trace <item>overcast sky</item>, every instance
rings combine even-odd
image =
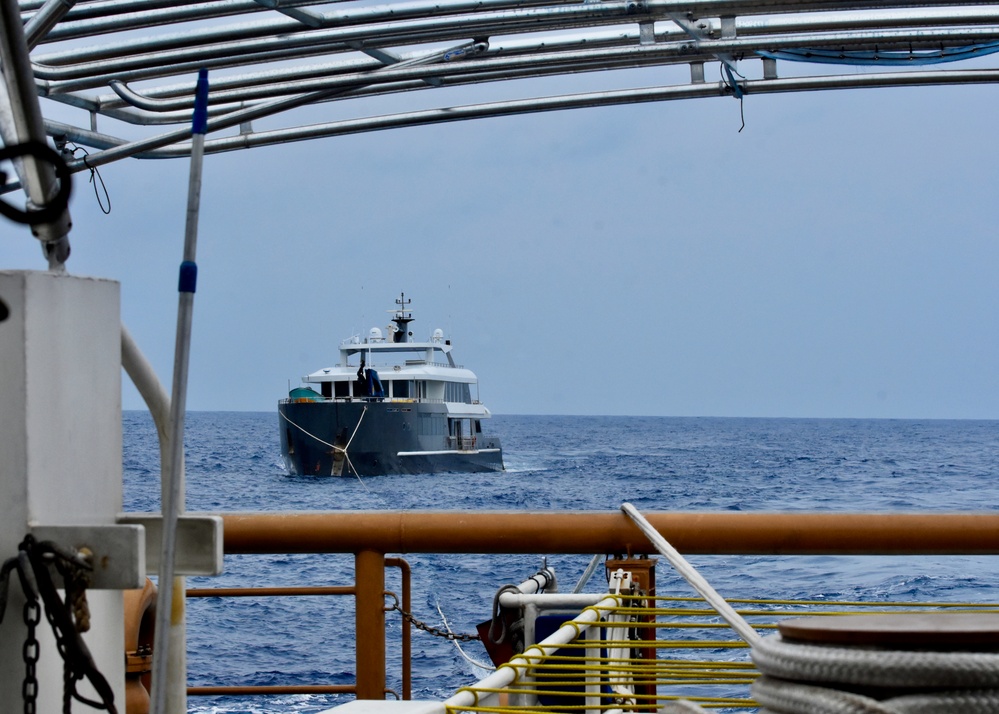
[[[999,418],[999,289],[995,191],[999,181],[999,144],[995,139],[995,86],[874,90],[746,97],[743,132],[736,99],[725,98],[552,113],[380,132],[207,157],[198,248],[199,277],[188,405],[191,410],[275,410],[277,401],[308,372],[336,363],[341,339],[384,325],[400,291],[413,299],[415,338],[424,339],[439,326],[454,340],[456,360],[479,374],[482,400],[495,413],[810,417]],[[123,320],[169,390],[187,189],[188,161],[125,161],[101,168],[113,204],[110,216],[101,214],[85,174],[76,176],[70,272],[121,280]],[[0,267],[44,269],[37,241],[5,221],[0,226]],[[124,408],[143,408],[136,390],[125,384]]]

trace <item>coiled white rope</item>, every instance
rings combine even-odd
[[[753,645],[752,659],[763,676],[752,684],[752,695],[767,711],[782,714],[936,714],[946,712],[966,712],[970,714],[999,714],[999,653],[911,651],[801,644],[774,636],[762,639]],[[896,695],[882,700],[849,691],[859,688],[869,692],[878,688]]]
[[[881,701],[859,694],[765,677],[761,677],[752,686],[753,697],[761,705],[760,714],[904,714],[996,714],[999,710],[999,690],[946,691],[898,696]]]
[[[999,688],[999,654],[975,652],[900,651],[800,644],[786,641],[778,636],[762,638],[753,646],[752,659],[761,672],[786,680],[817,682],[832,682],[863,686],[906,687]]]

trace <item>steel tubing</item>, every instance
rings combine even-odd
[[[651,554],[656,551],[639,529],[623,513],[613,512],[354,512],[223,514],[225,553],[363,552],[396,553],[609,553]],[[999,554],[999,514],[720,513],[647,513],[648,520],[677,550],[685,554],[778,555],[850,555]]]
[[[137,3],[131,8],[125,3],[115,0],[113,15],[101,3],[90,2],[74,9],[63,24],[51,33],[50,39],[54,41],[161,26],[165,24],[265,12],[267,7],[254,2],[196,3],[196,7],[185,7],[178,3],[157,7],[153,4]],[[816,10],[832,13],[896,10],[899,16],[917,17],[921,14],[918,8],[925,8],[924,12],[940,12],[966,3],[929,0],[898,2],[842,2],[838,0],[807,2],[800,0],[777,2],[717,1],[687,2],[683,0],[645,0],[644,10],[660,19],[676,13],[698,19],[734,16],[775,15],[785,13],[797,13],[817,17]],[[502,0],[465,0],[464,2],[383,4],[367,8],[351,6],[349,10],[335,9],[322,13],[321,17],[326,26],[341,27],[431,16],[446,18],[450,15],[548,6],[553,8],[576,3]],[[306,29],[293,21],[282,19],[222,27],[225,31],[240,39],[267,34],[284,34]],[[314,3],[281,3],[290,7]],[[98,7],[105,12],[94,11]]]
[[[301,52],[315,47],[325,52],[338,44],[341,51],[350,51],[349,42],[373,42],[380,46],[403,43],[436,42],[450,37],[467,38],[479,33],[514,35],[522,32],[551,31],[636,21],[625,0],[588,6],[582,5],[541,8],[520,7],[492,12],[477,12],[442,20],[438,13],[399,21],[396,13],[389,13],[390,22],[340,25],[321,31],[309,31],[296,22],[286,21],[276,27],[266,27],[241,25],[157,36],[100,46],[56,51],[36,57],[36,72],[44,78],[57,79],[62,75],[80,76],[79,71],[70,69],[81,65],[102,66],[109,62],[108,71],[116,73],[137,68],[191,61],[201,62],[210,57],[230,57],[261,52],[282,47],[297,47]]]
[[[341,596],[356,595],[356,588],[352,586],[304,586],[300,587],[261,587],[239,588],[190,588],[186,590],[186,598],[227,597],[271,597],[294,596],[327,596],[334,595]]]
[[[386,681],[385,668],[386,656],[384,599],[385,585],[385,564],[383,553],[368,549],[358,551],[355,557],[356,596],[355,617],[356,678],[357,699],[384,699]]]
[[[48,145],[33,76],[24,29],[20,24],[18,6],[15,0],[0,0],[0,109],[0,136],[6,148],[30,141]],[[43,208],[59,193],[60,187],[53,165],[29,154],[15,161],[14,166],[27,196],[26,209]],[[43,255],[48,259],[49,270],[63,271],[70,252],[68,235],[72,224],[67,204],[53,219],[32,226],[31,233],[43,243]]]
[[[921,17],[912,20],[911,13],[837,16],[820,23],[812,19],[807,24],[797,18],[786,17],[747,20],[737,24],[737,36],[744,39],[755,35],[766,34],[777,40],[782,34],[803,32],[808,28],[815,30],[872,30],[877,26],[901,28],[913,23],[924,26],[938,22],[969,26],[974,24],[999,22],[999,8],[976,8],[964,8],[958,16],[953,12],[945,18]],[[259,75],[225,78],[213,83],[213,103],[218,104],[229,99],[243,101],[255,98],[254,94],[239,94],[250,88],[256,93],[273,92],[285,93],[298,82],[350,72],[364,72],[380,66],[376,63],[353,59],[344,59],[334,63],[285,68],[268,73],[265,78]],[[557,52],[639,44],[639,32],[619,26],[613,31],[594,32],[511,40],[507,42],[490,39],[490,48],[484,56],[510,56],[545,52],[544,56]],[[161,97],[169,98],[174,104],[156,106],[155,111],[163,111],[163,107],[190,110],[192,89],[190,82],[148,89],[142,94],[149,102]],[[657,43],[669,42],[685,35],[679,28],[656,30]],[[98,99],[102,111],[126,106],[126,102],[111,95],[102,95]],[[718,21],[706,21],[714,34],[720,32]],[[405,59],[420,56],[415,53],[399,53]],[[316,88],[301,84],[297,91]],[[127,104],[143,106],[129,100]]]
[[[444,703],[447,710],[476,708],[484,703],[480,700],[480,691],[485,697],[490,695],[494,690],[508,687],[526,674],[537,661],[550,655],[560,647],[574,641],[580,634],[580,624],[585,626],[597,622],[601,616],[600,610],[614,607],[619,604],[619,600],[612,596],[607,596],[592,608],[583,611],[571,621],[575,624],[565,624],[540,643],[513,657],[506,666],[500,667],[490,675],[473,686],[461,688]]]
[[[412,651],[411,642],[411,627],[409,621],[403,618],[401,646],[402,666],[402,699],[411,700]],[[411,591],[411,571],[408,562],[400,558],[385,558],[384,562],[386,567],[399,567],[401,575],[401,581],[402,609],[406,612],[412,612]]]
[[[354,694],[357,688],[353,685],[286,685],[264,686],[240,686],[203,686],[187,687],[188,696],[221,696],[246,695],[308,694]]]
[[[412,126],[418,126],[457,121],[581,108],[724,96],[732,94],[723,82],[609,91],[452,107],[341,121],[207,140],[205,146],[205,153],[216,153],[291,142]],[[739,81],[745,93],[765,94],[817,90],[995,83],[999,82],[999,70],[903,72]],[[148,159],[181,157],[189,155],[189,145],[163,149],[185,138],[185,130],[181,129],[151,138],[118,145],[88,156],[85,165],[81,159],[69,163],[73,172],[131,157]],[[311,100],[292,98],[280,103],[283,107],[271,111],[270,106],[261,105],[209,121],[210,130],[226,128],[247,120],[279,112],[293,104],[304,104]],[[87,144],[94,134],[50,121],[48,127],[61,131],[72,140]]]
[[[746,53],[750,59],[757,59],[756,50],[774,52],[790,49],[820,49],[832,47],[839,51],[878,45],[882,51],[902,47],[913,52],[958,43],[964,38],[967,44],[995,41],[999,36],[999,28],[960,28],[938,31],[880,31],[875,37],[870,34],[834,33],[823,35],[793,35],[757,41],[750,39],[708,41],[693,45],[687,39],[641,46],[626,35],[618,46],[513,54],[496,51],[486,53],[494,56],[463,63],[432,63],[418,58],[386,68],[373,68],[354,62],[327,66],[325,73],[286,81],[231,86],[212,93],[213,103],[239,103],[302,93],[339,89],[346,93],[368,85],[399,85],[416,80],[439,79],[452,83],[541,76],[559,73],[685,64],[695,61],[712,61],[720,54]],[[118,79],[110,79],[110,85],[120,100],[100,98],[102,110],[129,105],[150,111],[188,110],[194,105],[190,88],[180,84],[171,89],[177,96],[163,99],[135,92]],[[54,93],[62,92],[63,86],[52,84],[49,89]],[[390,86],[383,91],[395,91]]]
[[[259,62],[281,56],[293,57],[344,52],[351,50],[350,42],[370,42],[379,47],[418,42],[458,41],[476,34],[496,33],[489,19],[473,15],[463,26],[439,30],[433,36],[427,28],[422,36],[411,36],[418,28],[353,27],[326,31],[320,36],[315,34],[292,38],[263,38],[241,42],[231,41],[196,47],[190,44],[181,48],[161,51],[110,46],[84,54],[80,51],[40,56],[35,61],[34,70],[37,77],[50,81],[49,92],[53,94],[104,85],[111,78],[128,81],[181,74],[193,67],[229,66]],[[613,49],[638,54],[684,55],[752,52],[759,49],[771,50],[783,47],[851,47],[892,43],[906,47],[911,41],[916,47],[995,41],[995,28],[986,27],[943,27],[928,29],[898,28],[858,29],[825,32],[803,31],[790,33],[722,39],[686,40],[679,36],[651,45]],[[449,63],[432,70],[440,74],[474,73],[488,70],[491,65],[501,67],[541,61],[547,57],[560,57],[559,52],[546,55]],[[510,33],[538,32],[535,26],[525,21],[526,26],[507,28]],[[613,22],[613,17],[599,16],[590,20],[590,26],[605,26]],[[338,83],[358,83],[358,78],[348,76],[335,78]],[[386,82],[407,78],[404,73],[399,77],[388,73],[380,81]],[[622,10],[612,7],[621,17],[635,21]],[[572,27],[583,25],[581,20]]]

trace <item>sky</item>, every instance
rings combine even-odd
[[[455,360],[478,373],[481,400],[496,414],[999,419],[999,288],[994,193],[999,181],[999,149],[993,125],[999,98],[993,85],[844,91],[745,97],[743,131],[737,99],[723,98],[567,111],[377,132],[206,157],[197,256],[199,270],[188,398],[188,409],[272,411],[303,374],[337,363],[340,340],[386,323],[400,291],[413,300],[415,338],[424,340],[438,326],[453,340]],[[113,208],[104,216],[84,173],[76,175],[69,272],[121,281],[122,318],[169,392],[189,162],[127,160],[100,168]],[[0,268],[45,269],[36,239],[5,221],[0,224]],[[143,409],[141,398],[124,377],[123,408]]]

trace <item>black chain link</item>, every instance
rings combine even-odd
[[[29,533],[18,547],[18,554],[6,560],[0,568],[0,623],[6,606],[10,578],[16,571],[25,599],[23,615],[26,628],[26,638],[22,651],[26,672],[22,690],[25,714],[36,714],[39,690],[35,667],[39,658],[39,644],[35,630],[43,612],[52,628],[58,652],[64,661],[63,713],[70,714],[73,699],[95,708],[117,714],[113,690],[98,669],[81,635],[89,626],[90,615],[85,592],[90,583],[91,555],[85,548],[79,551],[63,548],[49,541],[37,542]],[[86,678],[99,696],[99,700],[89,700],[77,691],[76,684]],[[63,577],[64,600],[60,600],[57,588],[48,570],[52,564]]]
[[[38,691],[38,682],[36,676],[36,667],[39,657],[39,643],[36,637],[36,627],[41,618],[41,611],[37,600],[27,599],[23,608],[23,618],[27,629],[27,633],[22,652],[25,665],[25,677],[22,687],[22,696],[24,704],[24,714],[35,714]]]
[[[398,611],[404,619],[408,621],[418,629],[437,637],[452,641],[458,641],[465,642],[482,640],[480,636],[471,634],[455,633],[437,628],[421,621],[411,614],[402,609],[397,599],[392,606],[387,609],[390,611]]]

